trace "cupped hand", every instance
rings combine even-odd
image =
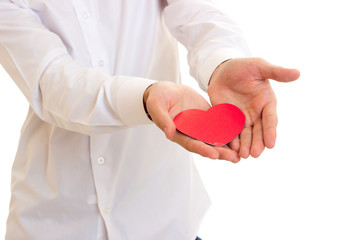
[[[198,93],[191,88],[184,85],[177,84],[170,82],[156,82],[147,89],[144,94],[144,100],[147,110],[153,121],[165,134],[168,139],[177,143],[189,151],[212,159],[221,159],[233,162],[237,162],[240,160],[237,152],[227,147],[220,147],[212,146],[187,136],[177,131],[173,119],[178,113],[188,109],[195,109],[208,110],[210,107],[209,103]]]
[[[299,78],[300,74],[298,70],[294,69],[289,69],[273,65],[260,58],[239,58],[229,60],[221,64],[214,72],[210,80],[208,90],[208,94],[212,105],[223,103],[230,103],[239,107],[245,115],[246,119],[245,126],[238,139],[236,139],[229,144],[230,148],[239,152],[240,158],[247,158],[250,154],[253,158],[260,156],[265,147],[270,148],[274,147],[276,139],[276,129],[278,120],[276,110],[276,97],[270,85],[269,78],[281,82],[290,82]]]

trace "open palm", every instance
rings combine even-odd
[[[282,82],[288,82],[296,80],[300,74],[297,70],[284,68],[273,65],[260,58],[240,58],[238,59],[232,59],[223,63],[216,69],[211,78],[208,90],[208,94],[212,105],[214,105],[226,102],[231,103],[237,106],[244,112],[246,119],[245,126],[238,139],[233,141],[229,146],[234,150],[239,152],[240,157],[245,158],[249,156],[257,157],[261,154],[265,147],[270,148],[274,147],[276,138],[277,115],[276,110],[276,97],[272,89],[268,79],[272,79]]]

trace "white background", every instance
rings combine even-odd
[[[355,0],[332,1],[328,0],[216,0],[217,4],[237,22],[245,34],[250,48],[254,56],[261,57],[272,63],[293,68],[298,68],[301,72],[301,78],[296,82],[284,84],[273,82],[273,87],[277,95],[279,120],[277,145],[274,149],[265,151],[261,158],[241,160],[237,165],[221,161],[213,161],[195,156],[196,162],[213,203],[201,227],[199,234],[204,240],[252,240],[275,239],[279,240],[298,239],[360,239],[360,142],[359,137],[360,73],[360,15]],[[27,110],[27,103],[15,85],[0,67],[0,107],[1,111],[0,126],[0,214],[0,238],[4,237],[5,225],[9,203],[11,166],[16,150],[20,129]],[[185,52],[181,47],[181,53],[183,76],[185,83],[195,87],[187,73]]]

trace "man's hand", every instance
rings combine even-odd
[[[270,148],[274,148],[276,137],[276,128],[278,120],[276,110],[276,98],[268,79],[272,79],[281,82],[289,82],[298,79],[300,75],[299,71],[294,69],[288,69],[273,65],[262,59],[256,58],[241,58],[237,59],[232,59],[221,64],[214,72],[210,80],[208,91],[210,99],[212,105],[223,103],[230,103],[239,107],[245,115],[246,119],[245,126],[238,139],[232,141],[229,145],[232,150],[238,151],[241,158],[247,158],[250,154],[253,158],[260,156],[265,147]]]
[[[213,159],[221,159],[233,162],[238,162],[239,160],[238,152],[226,147],[221,147],[211,146],[187,136],[177,131],[173,119],[177,114],[185,110],[194,108],[197,109],[206,110],[211,107],[203,97],[190,87],[169,82],[157,82],[147,89],[144,94],[144,101],[146,104],[147,109],[153,121],[165,134],[168,139],[177,143],[189,151]]]

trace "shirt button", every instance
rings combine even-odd
[[[98,161],[98,164],[103,165],[105,161],[106,160],[102,157],[99,157],[97,161]]]
[[[107,207],[103,209],[104,214],[108,214],[110,210],[109,211],[109,207],[108,209]]]
[[[90,16],[90,12],[84,12],[82,15],[83,19],[85,19],[85,20],[89,18]]]
[[[99,61],[98,62],[98,66],[100,67],[104,67],[104,62],[105,61],[101,60]]]

